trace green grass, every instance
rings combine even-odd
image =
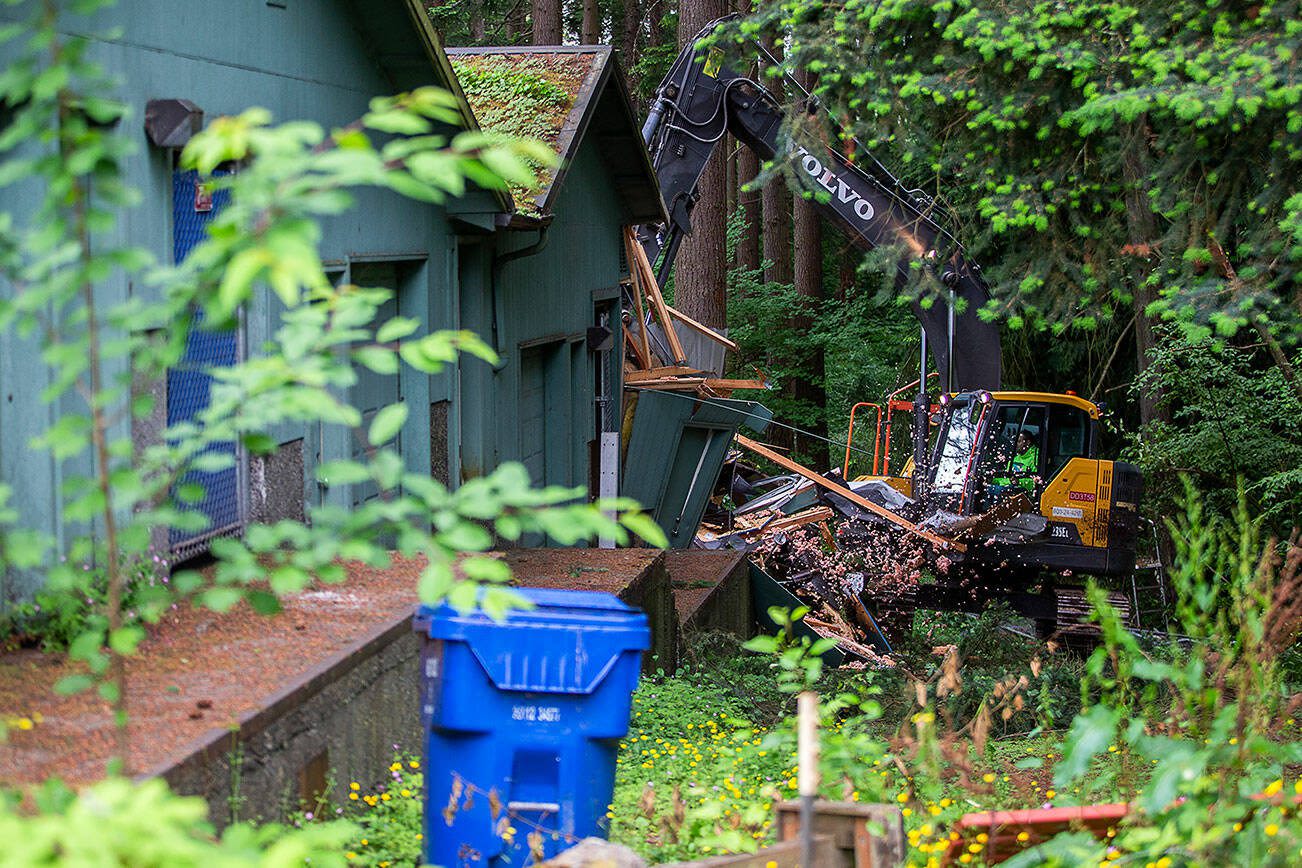
[[[652,863],[704,857],[717,853],[730,836],[758,846],[771,841],[774,802],[795,796],[794,736],[784,722],[794,710],[794,700],[777,690],[770,659],[746,652],[727,636],[699,636],[687,651],[688,665],[677,673],[645,679],[635,695],[629,735],[621,742],[614,800],[611,812],[611,839],[629,846]],[[1037,722],[1028,696],[1028,708],[995,725],[983,757],[973,756],[970,746],[962,747],[974,771],[968,780],[948,771],[933,780],[912,780],[880,754],[865,753],[860,763],[852,760],[843,779],[827,783],[823,794],[832,798],[900,803],[918,864],[924,864],[932,848],[943,844],[940,831],[967,811],[1037,807],[1046,803],[1070,804],[1098,794],[1058,793],[1053,789],[1051,767],[1061,756],[1061,731],[1027,735]],[[848,746],[891,743],[915,767],[909,736],[914,733],[911,678],[898,671],[829,670],[816,685],[822,697],[880,688],[881,719],[828,733],[829,745]],[[956,719],[962,721],[994,682],[1024,669],[1033,652],[1030,643],[1002,633],[983,648],[979,665],[964,668],[965,689],[949,702]],[[923,619],[907,665],[924,680],[940,662],[923,643],[961,644],[987,624],[958,616],[928,628]],[[1080,660],[1063,656],[1050,661],[1041,669],[1048,701],[1066,708],[1078,701]]]

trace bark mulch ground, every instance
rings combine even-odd
[[[126,772],[135,775],[182,760],[204,736],[227,730],[335,658],[343,658],[364,639],[410,615],[418,601],[416,590],[420,562],[396,560],[387,571],[353,565],[344,584],[319,586],[283,601],[284,611],[274,616],[260,616],[243,604],[222,614],[183,605],[152,626],[139,654],[128,662],[129,751]],[[53,692],[54,683],[78,670],[61,655],[24,650],[0,655],[0,715],[39,720],[31,730],[10,729],[8,743],[0,743],[0,785],[25,786],[56,775],[76,787],[102,778],[116,742],[110,706],[93,692],[61,697]],[[514,551],[507,554],[518,583],[617,592],[660,554],[649,550],[601,551],[589,549]]]
[[[281,614],[260,616],[243,604],[222,614],[183,605],[152,626],[138,656],[128,662],[129,753],[126,773],[137,774],[183,758],[194,743],[212,730],[229,728],[332,657],[344,654],[360,640],[385,625],[409,615],[418,601],[416,591],[417,563],[396,561],[388,571],[354,566],[346,583],[321,586],[285,600]],[[115,742],[111,708],[92,691],[67,697],[54,694],[53,685],[76,669],[62,655],[26,650],[0,655],[0,712],[40,719],[30,731],[10,730],[8,743],[0,744],[0,784],[22,786],[56,775],[76,786],[102,778]]]

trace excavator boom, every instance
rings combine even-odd
[[[932,269],[950,294],[950,304],[913,307],[922,324],[945,390],[1000,388],[1000,350],[997,326],[981,320],[977,313],[991,297],[977,266],[965,258],[958,242],[931,217],[932,203],[920,194],[908,190],[855,141],[853,159],[828,146],[805,147],[789,142],[784,132],[785,113],[779,100],[762,84],[725,64],[722,49],[700,45],[722,24],[738,16],[727,16],[707,25],[679,55],[658,90],[642,133],[651,153],[670,220],[668,226],[642,227],[639,236],[651,262],[663,253],[659,277],[664,284],[682,237],[691,233],[691,211],[699,196],[699,179],[713,151],[729,132],[764,161],[788,159],[802,188],[812,193],[822,214],[865,250],[892,244],[905,251],[898,265],[901,285],[917,261]],[[765,63],[777,63],[760,44],[753,47]],[[787,80],[792,92],[803,93],[796,81]]]

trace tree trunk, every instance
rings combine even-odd
[[[582,8],[583,12],[581,31],[581,43],[590,45],[602,43],[601,18],[601,12],[598,0],[583,0]]]
[[[765,270],[764,279],[768,282],[791,284],[793,279],[792,266],[791,204],[792,198],[783,178],[778,177],[770,180],[764,187],[762,193],[762,247],[764,259],[769,263]],[[784,99],[784,89],[780,80],[765,83],[780,101]],[[766,47],[780,60],[783,46],[774,44],[773,40],[766,40]]]
[[[1148,151],[1149,124],[1145,115],[1132,125],[1130,138],[1125,149],[1122,168],[1125,185],[1125,203],[1130,245],[1134,250],[1132,274],[1135,318],[1135,335],[1137,372],[1140,376],[1150,368],[1149,352],[1157,343],[1153,320],[1145,314],[1145,308],[1156,299],[1156,292],[1146,284],[1152,265],[1152,254],[1144,254],[1158,241],[1158,228],[1148,195],[1149,156]],[[1170,408],[1162,404],[1160,390],[1148,389],[1139,395],[1141,426],[1156,421],[1171,421]]]
[[[763,276],[766,283],[793,284],[792,237],[792,196],[783,176],[771,178],[762,190],[762,252],[765,265]],[[790,430],[775,427],[769,437],[771,443],[789,448],[795,445]],[[781,102],[784,98],[782,80],[764,82]],[[780,58],[781,48],[770,39],[765,39],[766,48]],[[783,384],[783,395],[789,399],[794,398],[793,384],[789,381]],[[785,358],[774,358],[774,362],[789,365],[792,360]]]
[[[746,185],[752,182],[759,173],[759,162],[754,152],[741,145],[736,161],[737,205],[741,212],[743,223],[736,250],[736,263],[738,267],[752,272],[758,270],[760,263],[760,236],[762,223],[761,200],[762,194],[760,189],[746,190]],[[752,12],[752,0],[738,0],[736,10],[745,16]]]
[[[821,220],[813,200],[795,194],[793,198],[794,246],[794,284],[802,307],[790,321],[790,326],[796,332],[802,356],[797,362],[798,373],[793,383],[793,395],[801,409],[805,423],[802,427],[816,435],[797,434],[795,444],[796,450],[814,468],[822,469],[829,466],[828,444],[821,437],[826,437],[825,352],[821,343],[810,336],[823,298],[823,265]],[[807,89],[813,84],[811,76],[801,75],[801,82]]]
[[[762,192],[758,189],[746,189],[746,185],[750,184],[759,173],[759,162],[753,151],[743,146],[737,156],[737,198],[744,225],[738,240],[736,251],[737,264],[740,268],[752,271],[757,270],[760,264],[760,235],[762,223],[761,202]]]
[[[636,116],[641,118],[642,107],[640,102],[639,83],[635,68],[638,57],[638,48],[641,25],[641,8],[639,0],[624,0],[622,23],[620,29],[620,64],[626,76]]]
[[[737,151],[740,143],[731,135],[726,135],[721,143],[724,147],[726,180],[725,185],[726,191],[725,204],[726,220],[731,221],[737,207],[738,185],[738,174]]]
[[[726,328],[726,186],[724,149],[717,146],[706,166],[699,183],[700,197],[691,214],[692,235],[684,240],[677,255],[674,282],[676,306],[689,316],[711,327]],[[679,45],[684,46],[705,24],[728,13],[728,0],[682,0],[679,25]]]
[[[664,42],[664,31],[663,20],[665,15],[664,0],[649,0],[646,10],[646,16],[648,24],[648,37],[647,46],[658,46]]]
[[[561,0],[532,0],[532,45],[558,45],[562,43],[561,26]]]
[[[523,36],[531,36],[531,30],[527,27],[526,12],[530,10],[530,0],[516,0],[515,4],[507,11],[505,21],[506,42],[511,45],[520,44]]]
[[[471,7],[468,27],[472,42],[477,45],[481,45],[485,42],[486,32],[484,13],[484,0],[475,0]]]
[[[841,304],[847,303],[856,284],[858,277],[857,271],[861,255],[842,233],[837,233],[836,238],[839,251],[838,283],[837,302]]]

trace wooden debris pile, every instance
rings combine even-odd
[[[623,325],[626,350],[624,373],[626,387],[693,392],[701,396],[727,397],[735,390],[769,388],[768,380],[756,369],[756,379],[735,379],[715,377],[709,373],[690,367],[677,330],[680,326],[722,346],[728,351],[738,351],[737,344],[713,329],[700,323],[666,303],[647,257],[633,230],[627,228],[624,237],[630,277],[625,286],[626,293],[632,300],[632,311],[627,311]],[[663,346],[658,353],[648,326],[653,321],[664,336]]]
[[[889,666],[892,639],[909,632],[927,547],[963,552],[968,545],[958,539],[943,536],[899,514],[898,507],[870,485],[849,485],[836,471],[820,474],[776,452],[774,448],[737,434],[736,444],[787,471],[789,475],[763,478],[759,471],[742,463],[738,452],[715,499],[717,509],[707,515],[696,537],[697,544],[707,548],[731,547],[746,550],[760,571],[811,610],[803,622],[818,635],[835,640],[842,651],[868,665]]]

